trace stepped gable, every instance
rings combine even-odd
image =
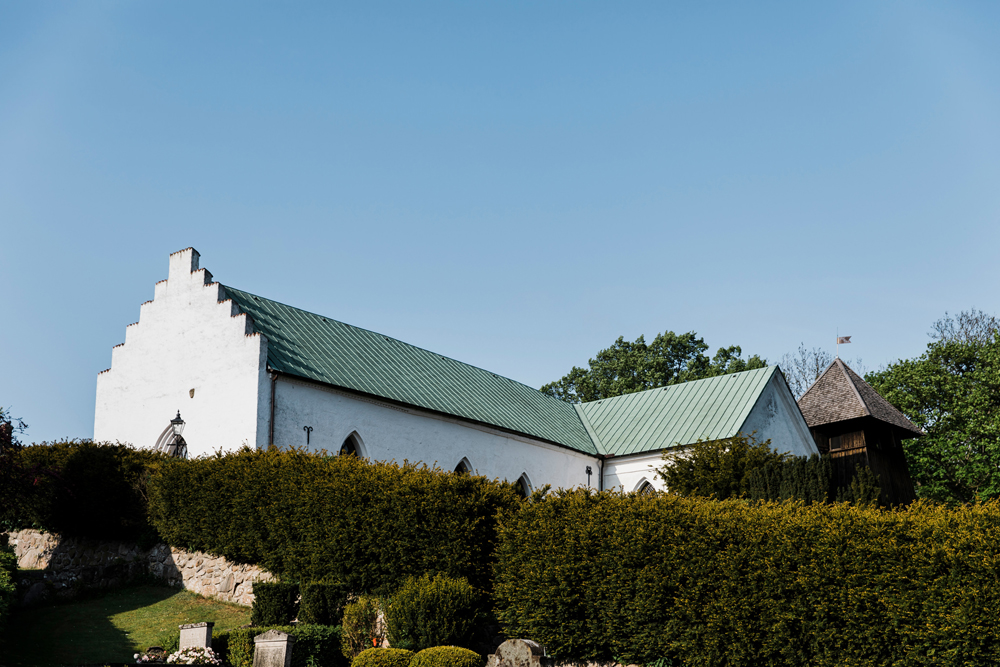
[[[915,425],[880,395],[866,382],[837,357],[804,394],[798,404],[807,423],[810,428],[832,423],[865,417],[870,417],[908,432],[913,437],[924,435],[923,431]]]

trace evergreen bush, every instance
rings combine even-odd
[[[254,637],[270,630],[277,630],[291,635],[296,638],[292,648],[292,667],[346,667],[350,663],[341,656],[339,649],[340,639],[340,627],[309,624],[299,624],[294,626],[285,625],[242,628],[221,632],[213,635],[212,646],[226,664],[232,667],[252,667],[253,663]]]
[[[305,623],[325,625],[332,625],[339,624],[350,592],[344,584],[337,582],[313,582],[300,585],[301,599],[298,618],[300,622]]]
[[[390,644],[395,647],[405,648],[417,651],[437,646],[467,646],[481,613],[480,606],[482,596],[463,578],[452,578],[445,575],[434,575],[426,574],[420,577],[409,577],[386,605],[385,616]]]
[[[489,589],[496,538],[495,515],[520,503],[513,485],[471,475],[452,475],[420,465],[370,462],[351,456],[327,456],[296,450],[244,450],[208,458],[173,462],[150,480],[150,513],[153,522],[169,544],[220,555],[238,563],[253,563],[293,581],[339,581],[355,592],[389,594],[408,577],[434,571],[467,578],[476,588]]]
[[[0,533],[0,630],[5,624],[16,599],[16,585],[17,563],[15,551],[13,547],[9,545],[8,535]]]
[[[61,442],[26,446],[18,452],[21,466],[29,481],[20,497],[0,506],[0,517],[9,530],[35,528],[62,535],[112,540],[136,541],[151,545],[159,540],[147,517],[147,481],[160,467],[169,463],[169,459],[158,453],[121,444],[95,443],[84,439]]]
[[[454,646],[439,646],[424,649],[418,652],[409,663],[409,667],[484,667],[485,661],[482,656],[468,649]]]
[[[299,585],[291,583],[269,582],[254,582],[253,587],[254,600],[251,611],[251,625],[259,626],[285,625],[296,619],[298,609]]]
[[[385,648],[369,648],[357,656],[351,663],[351,667],[408,667],[413,657],[413,652],[405,649]]]
[[[749,666],[919,665],[1000,664],[1000,550],[1000,504],[993,502],[951,509],[919,501],[900,511],[847,503],[721,501],[665,494],[650,496],[579,491],[559,492],[501,519],[495,595],[498,616],[507,636],[527,636],[546,645],[554,656],[578,660],[618,660],[623,663]]]
[[[351,661],[364,651],[380,643],[383,638],[380,633],[377,622],[380,610],[380,603],[377,598],[368,596],[362,596],[345,606],[342,624],[342,655]]]

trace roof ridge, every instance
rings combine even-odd
[[[224,289],[232,289],[257,299],[269,301],[294,310],[360,331],[382,337],[405,346],[431,354],[467,367],[473,368],[531,389],[553,400],[561,400],[541,392],[537,389],[519,381],[496,373],[488,369],[441,354],[432,350],[411,344],[397,338],[369,329],[348,323],[272,299],[254,294],[231,286],[222,285]]]
[[[597,434],[596,431],[584,412],[581,404],[572,404],[574,410],[580,419],[585,429],[592,440],[598,453],[602,455],[608,455],[607,449]]]
[[[768,370],[773,372],[777,365],[772,365],[761,368],[750,369],[692,380],[652,388],[589,401],[582,402],[578,405],[589,405],[598,403],[604,401],[614,401],[628,397],[646,394],[650,392],[666,390],[673,390],[679,387],[689,387],[698,383],[715,381],[744,373],[748,373]]]
[[[867,416],[872,416],[872,412],[867,403],[861,395],[845,364],[837,357],[834,363],[837,364],[848,382],[848,384],[864,410]]]

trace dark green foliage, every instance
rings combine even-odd
[[[746,497],[757,500],[784,500],[797,499],[809,502],[829,502],[833,500],[832,469],[829,457],[814,455],[810,457],[770,457],[763,464],[748,471],[746,476],[745,493]],[[842,496],[839,500],[848,499]]]
[[[4,626],[16,599],[16,585],[17,563],[15,552],[13,547],[8,544],[8,535],[0,533],[0,629]]]
[[[873,505],[878,503],[881,490],[878,478],[868,466],[859,466],[848,488],[837,489],[837,500],[843,502],[853,502],[858,504]]]
[[[672,494],[650,496],[574,491],[554,494],[502,520],[495,593],[497,612],[507,636],[532,637],[557,657],[637,663],[744,666],[927,665],[983,665],[1000,663],[1000,557],[1000,502],[951,509],[918,501],[904,510],[889,511],[863,505],[790,502],[770,503],[680,497]]]
[[[453,578],[442,575],[431,576],[426,574],[418,578],[411,577],[394,593],[385,610],[389,641],[392,646],[418,651],[436,646],[467,646],[481,614],[482,596],[463,578]]]
[[[573,367],[569,373],[559,380],[540,387],[542,392],[571,403],[587,402],[708,377],[766,367],[766,361],[756,355],[743,360],[740,346],[720,347],[712,360],[705,355],[708,345],[693,332],[678,335],[671,331],[666,331],[647,344],[642,336],[633,342],[618,338],[612,346],[599,352],[589,363],[589,369]]]
[[[852,502],[871,503],[877,501],[880,489],[877,478],[867,466],[859,467],[848,488],[836,489],[830,456],[799,457],[778,453],[770,449],[770,441],[757,442],[753,434],[714,441],[699,441],[681,453],[664,452],[665,465],[657,470],[670,492],[684,496],[714,497],[721,500],[741,497],[754,500],[777,501],[796,499],[808,502]]]
[[[413,652],[405,649],[385,648],[372,648],[364,651],[351,662],[351,667],[408,667],[413,657]]]
[[[339,623],[350,592],[344,584],[337,582],[314,582],[300,585],[301,600],[298,618],[300,622],[305,623],[325,625],[334,625]]]
[[[690,496],[713,496],[719,500],[748,494],[749,475],[759,469],[775,469],[788,459],[788,455],[776,453],[770,447],[770,439],[759,443],[753,434],[747,435],[739,434],[731,438],[713,441],[699,441],[680,453],[664,452],[664,466],[657,470],[670,492]]]
[[[300,624],[295,626],[277,626],[242,628],[220,633],[212,637],[212,648],[218,653],[225,663],[234,667],[252,667],[253,657],[254,637],[272,629],[287,633],[295,637],[292,653],[292,667],[346,667],[350,663],[341,656],[339,649],[340,639],[340,627],[306,624]]]
[[[244,450],[211,458],[172,462],[150,481],[150,516],[169,544],[221,555],[240,563],[253,563],[293,581],[339,580],[354,592],[392,593],[408,577],[437,572],[466,577],[477,588],[489,590],[495,543],[495,515],[520,503],[513,485],[497,483],[480,476],[444,474],[437,470],[411,464],[371,463],[351,456],[333,457],[292,450]]]
[[[362,652],[381,643],[382,638],[378,620],[380,609],[380,602],[378,598],[371,596],[361,596],[345,606],[342,623],[342,654],[351,661]]]
[[[251,625],[259,626],[285,625],[296,619],[298,610],[299,585],[291,583],[271,582],[256,582],[253,586],[254,599],[251,611]]]
[[[27,427],[23,420],[11,417],[9,411],[0,406],[0,530],[17,528],[12,523],[12,518],[16,516],[16,509],[29,489],[27,477],[21,458],[23,446],[18,437]]]
[[[425,649],[417,653],[409,664],[409,667],[484,667],[485,661],[483,657],[470,650],[454,646],[439,646]]]
[[[120,444],[96,443],[89,441],[66,441],[25,447],[19,452],[20,460],[28,480],[26,490],[16,502],[2,509],[6,522],[11,529],[37,528],[67,536],[138,541],[149,543],[156,541],[156,535],[147,518],[146,485],[149,477],[168,460],[160,454]]]
[[[1000,338],[990,326],[976,335],[958,335],[939,330],[940,338],[929,344],[925,353],[919,357],[894,363],[883,370],[865,375],[865,381],[925,432],[926,436],[902,441],[917,498],[928,498],[944,502],[957,503],[1000,497]]]

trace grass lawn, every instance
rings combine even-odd
[[[228,630],[248,623],[251,609],[206,598],[174,588],[154,586],[139,586],[109,592],[102,597],[25,609],[16,609],[7,628],[0,635],[0,667],[53,666],[106,662],[134,662],[133,654],[153,645],[160,645],[168,635],[176,635],[180,624],[207,621],[215,621],[215,631]]]

